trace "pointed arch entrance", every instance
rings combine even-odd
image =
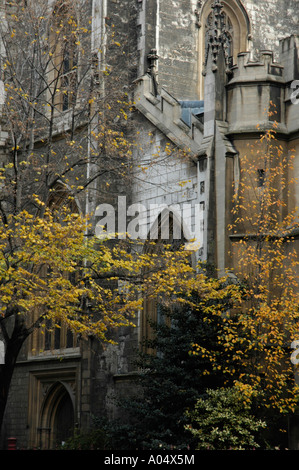
[[[42,449],[54,449],[72,436],[74,428],[74,402],[73,393],[68,383],[60,382],[60,381],[53,384],[49,390],[43,404],[40,419],[40,426],[38,427],[39,441],[39,447]]]

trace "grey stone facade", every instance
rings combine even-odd
[[[225,71],[225,58],[220,47],[216,63],[217,69],[213,70],[212,55],[208,55],[204,79],[203,33],[207,14],[211,12],[212,1],[182,0],[90,0],[93,16],[93,48],[97,50],[100,69],[110,64],[122,69],[121,79],[134,101],[131,136],[144,151],[134,154],[135,171],[138,176],[130,188],[122,188],[121,195],[126,194],[130,202],[141,204],[147,210],[152,203],[161,207],[175,205],[178,210],[189,204],[191,209],[182,223],[194,233],[196,222],[195,204],[201,204],[203,209],[203,232],[198,235],[202,243],[195,256],[210,262],[221,271],[229,265],[228,251],[231,242],[226,229],[228,223],[232,184],[238,172],[238,156],[243,153],[246,145],[258,136],[257,126],[266,127],[269,123],[264,111],[274,102],[278,112],[279,138],[286,150],[296,148],[295,172],[299,175],[299,106],[292,102],[292,83],[299,78],[299,0],[227,0],[222,2],[227,13],[234,9],[241,25],[239,43],[247,48],[239,50],[228,76]],[[134,352],[140,340],[141,317],[136,320],[136,328],[125,328],[118,332],[118,345],[103,348],[93,340],[63,353],[58,351],[47,357],[30,355],[29,343],[25,345],[15,370],[2,437],[2,445],[5,449],[8,437],[16,437],[18,448],[38,447],[42,424],[40,420],[44,410],[59,394],[60,384],[64,384],[74,408],[73,423],[82,430],[88,429],[92,422],[92,416],[106,415],[111,418],[117,415],[114,399],[116,395],[128,393],[130,389],[130,374],[134,373]],[[113,25],[116,31],[116,39],[124,45],[127,62],[122,62],[119,52],[108,43],[98,51],[105,41],[105,27]],[[5,135],[1,124],[0,144],[5,152]],[[299,202],[299,188],[290,203],[294,208]],[[189,158],[183,159],[175,151],[189,150]],[[147,234],[151,224],[145,212],[143,219]],[[173,150],[168,156],[164,149],[168,144]],[[43,433],[42,446],[47,449],[47,439]],[[293,448],[299,448],[299,441],[292,441]],[[157,57],[150,61],[150,53],[156,53]],[[98,201],[92,201],[93,208]]]

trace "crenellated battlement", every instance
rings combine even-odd
[[[244,80],[249,79],[250,81],[255,80],[269,80],[289,82],[299,78],[299,36],[293,35],[280,40],[279,57],[279,63],[275,61],[273,51],[264,50],[260,51],[259,58],[256,60],[252,60],[250,51],[238,53],[237,64],[232,69],[233,77],[230,83],[232,83],[241,79]]]
[[[285,108],[286,90],[285,68],[284,65],[275,61],[273,52],[265,50],[260,52],[259,56],[257,60],[252,60],[251,52],[243,52],[238,54],[237,63],[232,70],[232,76],[227,85],[227,117],[229,124],[229,132],[234,133],[255,132],[257,128],[270,128],[274,120],[278,123],[278,129],[280,133],[287,133],[287,128]]]
[[[283,65],[279,64],[274,61],[274,55],[272,51],[261,51],[258,60],[253,61],[251,58],[251,52],[242,52],[238,54],[237,63],[236,65],[232,67],[233,78],[230,81],[230,85],[238,82],[269,81],[273,81],[279,83],[283,83],[284,81],[283,73],[284,69]]]
[[[299,78],[299,38],[294,35],[280,41],[280,63],[276,62],[272,51],[261,51],[257,60],[252,60],[251,52],[243,52],[238,54],[237,63],[232,69],[232,76],[227,85],[227,113],[230,133],[253,132],[257,125],[261,128],[268,128],[274,120],[278,123],[278,130],[282,133],[293,131],[295,124],[298,120],[298,114],[299,108],[292,106],[291,99],[292,91],[292,83]],[[273,111],[275,115],[269,116]]]

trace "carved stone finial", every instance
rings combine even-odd
[[[204,66],[205,69],[207,64],[209,53],[210,51],[212,55],[212,69],[214,72],[218,69],[217,63],[219,55],[220,50],[223,49],[226,66],[226,73],[230,73],[230,57],[228,52],[230,47],[231,38],[226,28],[225,15],[223,11],[223,3],[219,0],[214,0],[211,6],[212,12],[209,19],[207,26],[206,33],[206,48]]]
[[[151,49],[151,50],[147,56],[147,58],[149,62],[149,70],[148,68],[149,73],[152,73],[156,66],[156,61],[158,60],[159,56],[158,57],[156,49]]]
[[[152,78],[153,82],[154,90],[155,97],[158,93],[158,84],[157,79],[156,64],[159,57],[157,54],[157,53],[156,49],[151,49],[151,50],[147,56],[148,61],[149,63],[148,72]]]

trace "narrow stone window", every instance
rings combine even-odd
[[[29,348],[29,355],[37,356],[48,351],[64,350],[68,348],[77,348],[79,339],[78,335],[72,332],[64,322],[55,321],[47,317],[41,327],[35,330],[31,336],[30,340],[31,344]],[[69,197],[70,195],[67,188],[61,183],[56,183],[51,192],[46,206],[54,213],[56,217],[59,217],[59,210],[63,208],[68,207],[72,213],[78,213],[78,207],[75,201]],[[46,279],[47,275],[51,272],[49,266],[45,264],[39,267],[39,275]],[[75,286],[77,279],[77,273],[70,274],[64,273],[65,277],[69,279]],[[33,314],[33,319],[37,320],[41,313],[37,310]]]
[[[51,54],[52,58],[51,62],[52,72],[51,87],[55,108],[60,111],[65,111],[75,104],[76,96],[76,91],[78,63],[78,53],[77,22],[75,13],[67,2],[59,2],[55,7],[53,11],[53,20],[51,28]]]

